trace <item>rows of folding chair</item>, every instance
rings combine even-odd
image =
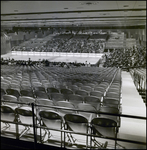
[[[53,84],[54,89],[54,91],[52,92],[49,90],[53,90],[53,89],[48,89],[50,88],[43,89],[42,84],[39,79],[41,78],[45,80],[45,79],[41,74],[37,76],[36,75],[35,73],[31,73],[33,74],[29,74],[27,80],[28,84],[32,87],[32,92],[36,93],[34,94],[37,96],[30,98],[23,96],[25,95],[17,96],[16,95],[17,101],[19,98],[19,101],[24,101],[21,99],[24,99],[27,104],[31,102],[42,103],[50,103],[50,105],[52,105],[70,108],[76,108],[82,110],[92,111],[96,111],[102,109],[100,106],[101,105],[101,101],[96,94],[103,94],[101,95],[102,97],[104,93],[97,93],[100,91],[92,91],[92,87],[83,86],[82,84],[81,88],[79,83],[78,87],[79,89],[74,91],[71,89],[63,89],[55,88],[57,85],[57,83]],[[72,114],[70,110],[57,109],[51,110],[53,111],[58,110],[57,113],[58,113],[62,116],[64,116],[68,113]],[[79,115],[83,115],[86,119],[90,117],[87,113],[81,111]],[[101,87],[102,87],[102,84],[106,89],[108,86],[109,85],[101,81],[101,84],[97,84]],[[42,97],[43,93],[46,93],[48,97]],[[26,99],[32,100],[30,99],[35,99],[35,102],[34,100],[30,101],[27,101]],[[93,89],[96,90],[97,86]],[[41,97],[40,97],[38,93],[40,93]],[[3,95],[4,98],[7,95]],[[42,114],[40,113],[36,112],[38,113],[36,114]],[[75,112],[75,111],[72,111],[72,112],[76,113]],[[31,81],[31,85],[29,84]],[[41,111],[42,109],[41,107],[41,109],[39,108]],[[39,92],[34,92],[36,91],[38,91]],[[66,120],[67,120],[68,116],[67,119],[65,116]],[[21,78],[24,79],[24,77]],[[48,92],[50,93],[48,94],[47,94]],[[28,129],[29,128],[25,129],[28,130]],[[39,78],[37,77],[40,76]],[[91,93],[94,92],[96,93]],[[94,94],[96,95],[91,95]],[[69,137],[72,139],[70,136]],[[39,100],[40,98],[40,102]]]

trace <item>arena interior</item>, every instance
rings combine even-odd
[[[1,1],[1,148],[4,149],[146,149],[146,1]]]

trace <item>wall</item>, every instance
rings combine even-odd
[[[1,35],[1,55],[6,54],[10,52],[11,52],[11,44],[9,38],[6,37]]]

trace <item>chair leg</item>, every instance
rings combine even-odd
[[[26,132],[30,130],[30,127],[25,127],[25,128],[20,134],[19,138],[21,138]]]
[[[10,129],[10,125],[7,123],[5,123],[5,126],[0,130],[3,131],[4,131],[8,129],[9,127]]]

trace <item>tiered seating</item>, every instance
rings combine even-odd
[[[107,42],[106,43],[106,49],[112,49],[116,48],[116,49],[120,48],[124,48],[124,33],[122,33],[112,32],[110,35],[110,36]]]
[[[136,46],[136,39],[134,38],[127,38],[126,41],[126,48],[132,48],[135,44]]]
[[[106,60],[104,64],[104,66],[111,67],[115,66],[118,67],[127,68],[136,67],[134,68],[139,67],[145,67],[146,65],[146,56],[145,56],[146,54],[145,47],[140,47],[134,48],[135,47],[128,49],[115,49],[115,51],[114,51],[107,56],[106,55]]]
[[[104,108],[104,101],[107,97],[109,92],[115,88],[121,88],[121,73],[119,69],[113,68],[82,67],[69,69],[65,68],[55,67],[31,66],[9,66],[5,68],[2,68],[3,72],[2,74],[3,82],[7,81],[9,86],[2,90],[7,94],[3,94],[3,99],[10,101],[7,103],[3,102],[2,105],[4,111],[2,113],[3,117],[5,114],[5,106],[12,110],[9,112],[14,116],[14,110],[22,124],[24,122],[24,130],[19,134],[19,138],[24,137],[24,132],[26,136],[29,129],[30,131],[30,124],[32,124],[32,111],[30,106],[27,105],[31,103],[39,104],[39,106],[35,108],[35,114],[36,124],[59,130],[65,128],[63,129],[84,133],[90,133],[88,123],[92,123],[93,130],[93,134],[97,134],[94,131],[97,130],[98,120],[104,121],[104,125],[107,122],[111,122],[115,128],[119,127],[118,125],[120,120],[114,116],[108,117],[107,115],[103,116],[98,113],[101,112],[108,112],[112,109],[111,113],[116,113],[113,109],[117,108],[107,105],[108,109]],[[54,133],[51,129],[42,129],[42,135],[41,142],[46,141],[45,138],[46,134],[48,135],[47,139],[53,138]],[[76,145],[78,144],[75,139],[78,138],[73,134],[66,133],[69,142]],[[15,104],[14,108],[10,103],[13,99],[8,99],[9,94],[13,97],[15,102],[18,101],[24,103],[19,105]],[[17,91],[20,95],[15,95],[14,93],[9,93],[7,88],[11,89],[18,89]],[[8,81],[8,73],[10,69],[12,73]],[[59,132],[60,142],[61,140],[62,133]],[[16,87],[11,86],[15,83],[18,86]],[[98,141],[97,146],[102,146]],[[85,144],[86,148],[89,144],[86,142]],[[96,143],[95,137],[92,142]],[[39,117],[42,120],[39,124]],[[16,78],[20,80],[16,83]],[[56,108],[51,108],[52,106],[56,106]],[[121,89],[120,92],[115,94],[121,94]],[[117,102],[121,99],[118,97]],[[82,111],[90,111],[89,113]],[[89,139],[85,136],[87,141]],[[116,121],[116,124],[112,123]],[[119,112],[119,107],[117,109]],[[11,121],[15,120],[13,118]],[[103,135],[103,131],[101,134]]]

